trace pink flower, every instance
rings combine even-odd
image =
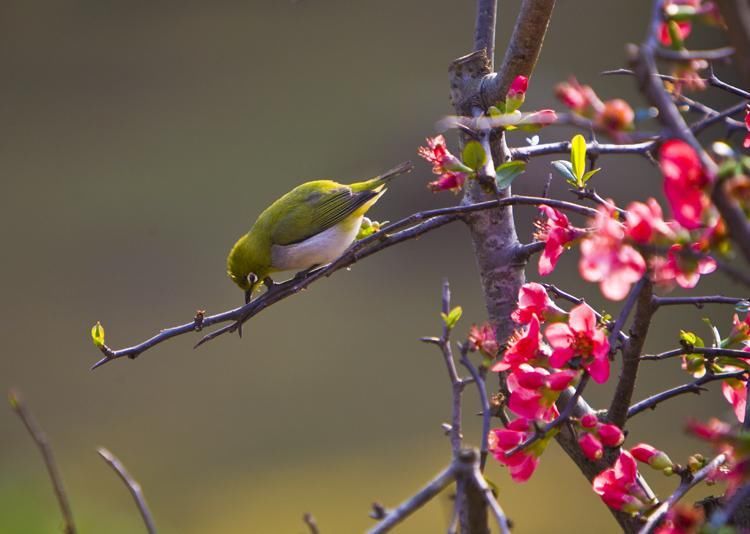
[[[622,300],[628,294],[631,285],[640,279],[646,271],[646,263],[642,256],[631,246],[624,243],[625,231],[623,225],[614,218],[615,210],[610,204],[599,208],[594,223],[595,230],[581,242],[581,258],[579,262],[579,270],[583,279],[592,282],[599,282],[601,291],[605,297],[614,300]]]
[[[627,237],[638,243],[645,244],[649,243],[658,238],[671,238],[675,235],[668,223],[663,220],[663,213],[659,204],[654,198],[649,198],[645,204],[640,202],[632,202],[627,208],[625,233]]]
[[[591,118],[596,114],[603,110],[604,105],[591,87],[587,85],[582,85],[572,76],[568,82],[563,82],[557,85],[555,89],[555,95],[561,102],[573,111],[584,116]]]
[[[545,248],[540,257],[538,269],[540,275],[548,275],[553,271],[560,256],[567,246],[573,241],[584,234],[584,230],[572,226],[569,221],[566,215],[555,209],[549,206],[543,205],[538,207],[546,216],[546,220],[535,222],[538,229],[535,235],[536,240],[545,241]]]
[[[724,397],[732,406],[735,414],[739,422],[744,422],[747,400],[747,391],[746,384],[744,381],[737,379],[728,379],[722,381],[722,393]]]
[[[467,167],[455,156],[448,151],[445,139],[441,134],[433,138],[427,138],[428,147],[419,147],[417,154],[433,165],[432,172],[440,176],[437,180],[429,183],[428,186],[433,192],[450,190],[451,191],[460,191],[471,170]]]
[[[499,348],[496,338],[495,331],[488,322],[480,326],[472,325],[468,337],[469,349],[472,351],[479,351],[489,358],[496,358],[498,354]]]
[[[533,426],[529,420],[524,418],[520,418],[513,421],[504,429],[492,429],[488,437],[488,451],[503,465],[508,467],[512,479],[517,482],[523,482],[529,479],[539,463],[539,457],[547,444],[543,441],[539,441],[533,446],[506,457],[506,452],[521,444],[526,439],[532,435],[534,431]]]
[[[746,341],[750,338],[750,313],[746,315],[744,320],[740,320],[737,314],[733,315],[732,323],[732,328],[727,338],[727,346],[729,346]]]
[[[659,40],[663,46],[672,46],[672,41],[669,30],[669,24],[666,22],[662,22],[659,27]],[[680,36],[680,40],[686,39],[690,34],[692,30],[692,23],[689,21],[676,22],[678,36]]]
[[[745,122],[745,126],[748,132],[745,137],[743,143],[743,148],[750,148],[750,103],[746,109],[746,113],[744,121]]]
[[[447,149],[446,141],[443,135],[439,135],[433,138],[426,138],[427,147],[419,147],[417,154],[433,165],[433,174],[441,175],[449,171],[463,171],[467,170],[463,163]]]
[[[605,102],[603,110],[596,116],[596,124],[601,128],[610,132],[615,132],[632,129],[635,115],[631,106],[624,99],[613,99]]]
[[[556,323],[547,327],[545,334],[553,350],[549,360],[552,367],[561,368],[568,363],[571,359],[580,357],[582,366],[587,370],[595,382],[600,383],[606,382],[609,376],[609,342],[607,336],[603,330],[597,327],[597,321],[594,311],[587,304],[581,304],[570,311],[568,324]]]
[[[549,421],[558,415],[555,404],[561,392],[566,389],[579,373],[575,370],[551,371],[541,367],[534,367],[525,363],[513,369],[507,378],[507,384],[510,395],[508,402],[509,409],[519,416],[531,419]]]
[[[514,97],[518,95],[522,95],[526,93],[528,86],[528,77],[520,75],[513,80],[507,93],[507,97]]]
[[[591,433],[585,433],[579,439],[578,443],[585,455],[589,460],[594,461],[601,459],[603,455],[603,447],[601,442]]]
[[[669,510],[663,524],[656,530],[655,534],[698,534],[705,519],[705,515],[702,508],[696,507],[689,505],[679,503]]]
[[[594,490],[608,506],[628,513],[632,513],[646,509],[652,503],[638,483],[638,473],[635,459],[626,451],[622,451],[613,467],[606,469],[596,476],[592,485]]]
[[[491,370],[496,372],[518,367],[520,364],[535,360],[540,352],[541,335],[539,318],[533,315],[525,331],[515,333],[510,339],[502,360],[494,364]]]
[[[536,316],[540,321],[544,321],[546,313],[550,310],[556,307],[548,295],[545,288],[539,283],[525,283],[519,290],[518,305],[512,314],[512,319],[517,323],[522,324],[526,324],[531,320],[532,316]]]
[[[652,277],[654,282],[660,285],[669,287],[675,282],[681,287],[689,289],[696,286],[701,275],[709,274],[715,271],[717,267],[716,261],[708,257],[694,258],[682,253],[683,245],[675,244],[670,247],[666,258],[654,256],[651,260]],[[700,252],[696,243],[690,246],[696,253]]]
[[[659,157],[661,170],[664,177],[664,191],[675,218],[682,226],[689,230],[695,229],[701,226],[703,213],[709,204],[709,200],[704,190],[711,181],[709,177],[705,172],[695,151],[691,146],[681,140],[673,139],[665,142],[661,147]]]
[[[630,449],[630,452],[634,458],[641,462],[646,463],[655,469],[662,470],[673,466],[673,463],[669,457],[662,451],[657,449],[650,445],[643,443],[639,443]]]
[[[712,442],[722,442],[731,436],[731,427],[729,424],[712,417],[706,424],[695,421],[689,421],[686,427],[687,431],[701,439]]]
[[[465,181],[468,176],[468,173],[449,171],[442,175],[441,175],[439,179],[428,183],[428,187],[432,192],[448,191],[459,192],[462,188]]]
[[[625,436],[620,428],[613,424],[605,424],[607,423],[598,425],[597,432],[600,440],[603,445],[607,447],[618,447],[624,442]]]

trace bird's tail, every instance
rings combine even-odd
[[[380,175],[369,180],[351,185],[352,190],[355,191],[373,190],[385,185],[396,176],[410,172],[413,168],[413,164],[409,161],[400,164]]]

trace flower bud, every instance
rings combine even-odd
[[[583,428],[591,429],[595,428],[598,423],[598,420],[595,414],[592,413],[588,413],[581,417],[580,422]]]
[[[630,451],[634,458],[649,465],[655,469],[662,470],[673,466],[673,463],[669,457],[664,452],[657,449],[650,445],[644,443],[640,443],[630,449]]]
[[[525,100],[525,96],[528,86],[528,77],[519,75],[512,82],[506,95],[505,106],[505,113],[511,113],[519,109]]]
[[[615,425],[611,424],[601,424],[597,431],[600,439],[603,445],[609,447],[616,447],[622,444],[625,438],[621,429]]]
[[[579,440],[579,445],[587,458],[593,461],[601,459],[603,455],[603,447],[600,441],[592,434],[586,432]]]

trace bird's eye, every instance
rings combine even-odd
[[[258,281],[258,276],[254,273],[250,273],[247,277],[248,281],[251,286],[255,285]]]

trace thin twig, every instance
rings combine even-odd
[[[712,295],[708,296],[682,297],[663,297],[653,296],[653,305],[657,307],[677,305],[693,305],[700,309],[707,304],[726,304],[735,305],[749,300],[746,298],[731,297],[719,295]]]
[[[741,350],[712,347],[684,347],[651,355],[647,354],[640,357],[641,360],[657,361],[671,358],[683,355],[694,354],[702,354],[710,357],[725,356],[743,359],[748,358],[749,353]]]
[[[101,447],[96,450],[104,460],[117,474],[128,489],[134,500],[149,534],[155,534],[156,530],[155,523],[144,497],[140,484],[132,477],[119,459],[106,448]]]
[[[597,156],[609,154],[631,154],[645,156],[655,147],[656,141],[650,140],[641,142],[629,144],[622,144],[600,143],[597,141],[590,141],[587,145],[587,154],[591,154]],[[515,159],[527,159],[537,156],[553,154],[569,154],[571,148],[570,141],[561,141],[559,142],[519,147],[510,149],[511,156]]]
[[[665,501],[650,515],[648,520],[638,533],[640,534],[651,534],[656,529],[666,516],[670,509],[691,489],[699,484],[707,477],[714,473],[727,459],[726,454],[722,453],[717,456],[704,467],[694,474],[691,478],[683,480],[673,494]]]
[[[305,513],[303,516],[303,521],[308,527],[310,534],[320,534],[320,532],[316,521],[314,517],[311,513]]]
[[[486,481],[478,464],[475,464],[472,471],[472,477],[474,482],[482,493],[488,506],[495,517],[497,523],[500,530],[501,534],[509,534],[510,531],[507,518],[500,505]]]
[[[483,418],[479,466],[480,472],[484,471],[488,454],[488,439],[491,423],[491,410],[485,381],[482,375],[476,367],[471,361],[468,355],[468,346],[465,342],[459,345],[461,357],[461,363],[469,372],[477,389],[480,399],[482,418]]]
[[[456,476],[456,468],[454,462],[449,467],[444,470],[418,492],[394,509],[388,512],[382,521],[369,530],[367,534],[382,534],[388,532],[428,502],[455,480]]]
[[[706,389],[701,386],[714,381],[734,378],[738,378],[748,372],[744,370],[737,371],[717,374],[707,374],[689,383],[678,386],[651,396],[634,404],[628,409],[627,414],[628,419],[648,409],[655,409],[658,404],[667,400],[686,393],[692,393],[699,394]]]
[[[41,453],[59,505],[64,520],[63,533],[68,534],[75,534],[76,529],[70,504],[52,449],[47,437],[25,404],[19,393],[14,390],[9,390],[9,397],[10,406],[20,418]]]

